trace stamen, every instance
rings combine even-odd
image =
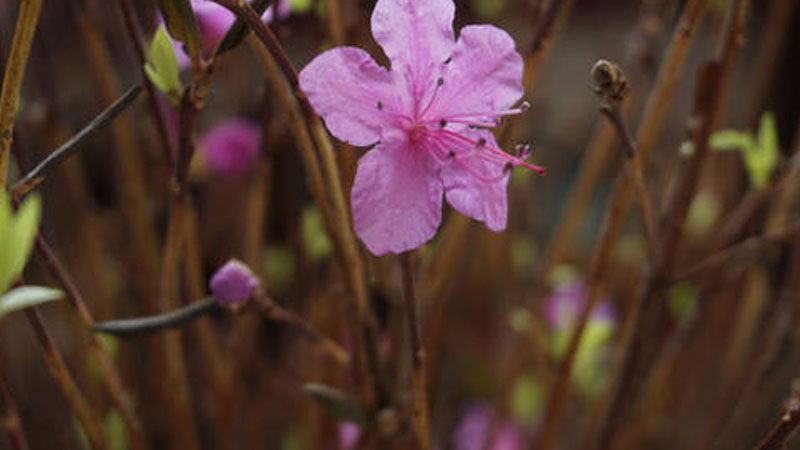
[[[523,161],[518,158],[508,154],[492,146],[486,146],[480,147],[487,149],[495,155],[499,156],[516,165],[519,165],[540,174],[545,174],[546,170],[543,168]],[[477,146],[478,142],[457,133],[447,130],[441,130],[438,134],[449,136]]]
[[[441,128],[445,128],[447,125],[447,121],[443,119],[439,121],[439,127]]]
[[[377,104],[377,109],[380,111],[382,111],[384,107],[384,105],[382,101],[378,101]]]

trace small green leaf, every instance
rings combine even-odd
[[[753,146],[753,137],[748,133],[740,132],[736,130],[722,130],[712,135],[709,142],[712,149],[719,151],[746,151]]]
[[[309,256],[312,261],[319,261],[330,255],[332,249],[332,245],[325,230],[323,219],[317,208],[313,207],[308,207],[303,210],[301,218],[301,224],[303,237]]]
[[[46,287],[36,286],[23,286],[11,290],[0,298],[0,318],[12,312],[63,298],[63,294],[61,290]]]
[[[299,14],[307,13],[311,8],[313,3],[312,0],[289,0],[290,2],[292,12]]]
[[[41,203],[38,195],[33,194],[29,196],[16,213],[9,219],[2,219],[6,222],[4,227],[0,229],[0,293],[6,291],[16,277],[20,274],[26,263],[31,252],[36,234],[38,229],[41,211]],[[6,207],[0,204],[0,209]],[[7,197],[3,193],[0,197]],[[7,199],[0,202],[7,202]]]
[[[366,423],[366,414],[356,400],[345,393],[339,390],[317,383],[306,383],[303,388],[305,392],[309,394],[314,398],[332,415],[341,421],[357,423],[362,425]]]
[[[696,314],[698,306],[697,304],[699,295],[697,289],[694,285],[687,283],[679,283],[672,287],[668,293],[668,306],[670,311],[674,318],[681,320],[689,318]]]
[[[544,401],[543,390],[540,382],[531,376],[523,376],[516,380],[512,389],[510,396],[510,408],[513,415],[514,419],[523,424],[535,424],[541,415]]]
[[[779,159],[779,154],[777,128],[773,113],[767,112],[762,117],[759,128],[756,145],[745,151],[744,156],[744,161],[752,186],[757,189],[764,189],[769,183],[770,179]]]
[[[148,60],[145,66],[145,71],[148,77],[155,86],[161,91],[166,94],[174,94],[180,92],[181,86],[179,75],[179,68],[173,46],[171,41],[163,26],[160,26],[157,30],[151,43],[148,55]]]
[[[202,44],[196,19],[189,0],[158,0],[159,8],[170,35],[177,40],[186,44],[190,57],[199,57],[202,49]]]

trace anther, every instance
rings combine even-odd
[[[452,56],[449,57],[442,63],[447,64],[448,64],[452,62]]]
[[[441,119],[438,124],[440,128],[445,128],[447,125],[447,121],[445,119]]]
[[[443,77],[439,77],[437,80],[437,86],[442,86],[444,83],[444,79]]]
[[[508,173],[512,171],[514,167],[514,164],[510,162],[506,162],[504,166],[503,171],[506,173]]]
[[[487,144],[487,140],[484,138],[480,138],[477,142],[477,148],[482,148]]]
[[[384,107],[384,103],[383,105],[382,101],[378,101],[377,103],[377,107],[379,111],[382,111]]]
[[[530,109],[531,108],[531,104],[527,101],[523,101],[519,108],[521,112],[522,111],[526,111]]]
[[[448,156],[450,159],[454,159],[456,156],[456,155],[455,151],[451,150],[450,152],[449,150]]]

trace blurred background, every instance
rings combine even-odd
[[[530,111],[505,123],[497,133],[506,151],[521,143],[533,144],[532,162],[548,168],[546,177],[515,170],[509,188],[509,227],[498,235],[446,208],[438,237],[415,253],[434,448],[458,450],[544,448],[717,449],[754,448],[780,418],[800,367],[797,318],[800,240],[781,231],[798,220],[798,124],[800,120],[800,8],[795,0],[711,1],[639,0],[456,0],[456,31],[465,24],[490,23],[509,31],[528,60]],[[43,182],[43,232],[97,321],[145,315],[170,309],[161,299],[165,274],[170,270],[178,284],[180,305],[207,296],[207,279],[229,258],[243,259],[262,280],[268,295],[352,352],[347,271],[308,188],[308,176],[281,89],[270,77],[259,42],[251,36],[235,49],[215,59],[207,96],[192,131],[197,146],[188,171],[189,219],[179,233],[188,242],[178,258],[164,256],[175,183],[163,147],[178,145],[179,111],[159,92],[154,101],[168,125],[166,142],[156,123],[147,90],[113,123],[82,144],[81,150]],[[395,257],[376,258],[360,245],[372,309],[378,322],[379,377],[387,394],[367,408],[369,418],[350,422],[303,389],[308,382],[321,383],[362,402],[360,381],[292,328],[266,320],[252,310],[206,316],[178,331],[129,339],[99,339],[119,371],[148,448],[285,449],[415,448],[411,429],[410,358],[405,335],[400,267]],[[147,50],[161,20],[155,0],[128,2],[142,33],[132,39],[120,0],[44,1],[20,101],[13,148],[12,182],[71,136],[130,86],[146,82],[134,41]],[[623,108],[630,131],[636,137],[683,10],[693,3],[703,3],[675,84],[664,102],[641,170],[659,233],[648,239],[637,198],[600,266],[596,248],[618,181],[629,168],[613,128],[601,114],[590,71],[599,58],[616,62],[628,78]],[[69,401],[52,377],[39,342],[20,312],[0,321],[0,366],[31,449],[93,448]],[[723,79],[712,144],[681,228],[674,262],[666,271],[649,252],[672,227],[669,197],[694,154],[689,131],[701,67],[713,57],[726,30],[726,12],[742,3],[746,7],[728,78]],[[344,44],[362,47],[385,62],[368,29],[374,0],[292,0],[280,6],[269,24],[298,70],[325,49]],[[87,328],[65,302],[41,308],[48,331],[98,422],[107,449],[132,449],[129,426],[109,397]],[[642,314],[648,318],[638,355],[635,383],[619,385],[632,330]],[[562,368],[579,315],[591,295],[597,298],[565,381]],[[4,66],[17,15],[18,1],[0,2],[0,49]],[[338,163],[348,193],[360,149],[336,143]],[[25,270],[25,281],[57,286],[52,274],[35,256]],[[777,135],[776,146],[753,149],[722,142],[733,135],[756,141],[766,132]],[[772,236],[706,266],[697,264],[749,238]],[[651,303],[640,303],[642,284],[651,282],[658,291]],[[759,166],[747,153],[771,153],[773,161]],[[617,395],[625,406],[618,415],[607,413]],[[193,71],[184,67],[180,77],[186,87]],[[601,445],[603,432],[614,435],[608,448]]]

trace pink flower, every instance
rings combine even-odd
[[[589,292],[587,287],[581,280],[572,280],[561,284],[552,291],[544,300],[545,317],[550,325],[554,330],[562,330],[573,326],[577,320],[580,313],[588,299]],[[616,322],[615,313],[609,300],[602,297],[592,312],[590,320],[612,324]]]
[[[195,14],[203,45],[203,52],[206,57],[211,56],[236,18],[228,9],[210,0],[191,0],[191,5]],[[262,17],[265,23],[271,23],[275,15],[275,5],[277,5],[277,15],[280,20],[287,17],[291,11],[290,0],[276,0],[273,5],[268,6]],[[184,52],[182,43],[173,41],[180,69],[186,68],[191,64],[188,55]]]
[[[489,434],[494,412],[487,405],[479,404],[470,407],[464,414],[452,436],[454,450],[480,450],[484,448],[484,443],[490,438]],[[488,447],[489,450],[521,450],[523,446],[523,440],[519,429],[512,422],[502,421],[492,441]]]
[[[223,305],[231,307],[235,307],[240,305],[249,300],[260,284],[259,280],[245,264],[233,258],[217,270],[210,280],[210,290],[214,298]]]
[[[371,19],[373,35],[391,61],[391,70],[381,67],[362,49],[351,47],[334,48],[316,57],[300,74],[300,86],[333,135],[356,146],[376,145],[360,160],[351,196],[356,233],[373,254],[399,253],[415,248],[432,238],[441,222],[443,194],[456,210],[485,224],[492,231],[505,230],[507,211],[506,187],[511,167],[521,165],[541,173],[543,169],[523,162],[530,149],[523,147],[518,158],[500,150],[490,130],[501,117],[522,112],[528,105],[511,108],[523,93],[521,82],[523,63],[513,40],[506,32],[489,25],[466,26],[456,41],[452,27],[455,9],[452,0],[378,0]]]
[[[241,120],[229,120],[218,125],[205,134],[198,142],[198,148],[210,171],[215,174],[227,177],[234,177],[244,172],[258,155],[261,140],[259,127],[250,122]]]

